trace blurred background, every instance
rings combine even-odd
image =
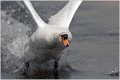
[[[71,43],[71,46],[69,47],[63,52],[64,56],[61,60],[60,62],[63,63],[66,61],[71,66],[72,70],[67,68],[68,67],[64,68],[67,70],[61,70],[59,71],[59,75],[61,79],[118,79],[118,76],[113,76],[107,75],[107,73],[111,73],[113,71],[117,72],[119,69],[119,2],[117,1],[83,1],[83,2],[79,7],[71,23],[70,27],[70,31],[71,31],[73,35],[73,39]],[[12,74],[17,71],[18,67],[22,65],[23,62],[20,58],[16,57],[20,55],[24,55],[24,47],[26,43],[27,43],[29,38],[36,29],[37,27],[35,22],[31,16],[31,15],[27,9],[24,5],[23,2],[19,1],[15,2],[16,1],[2,1],[1,4],[1,56],[2,60],[1,67],[1,71],[2,78],[26,78],[15,74]],[[44,21],[47,22],[50,16],[58,12],[67,2],[68,1],[32,1],[33,6]],[[47,73],[50,73],[48,72],[40,72],[42,73],[38,76],[34,75],[34,76],[30,78],[53,78],[53,76]],[[14,54],[16,54],[16,56],[13,55]]]

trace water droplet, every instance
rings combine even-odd
[[[12,23],[9,19],[7,22],[8,24],[12,24]]]
[[[28,16],[29,15],[24,16],[27,18]]]

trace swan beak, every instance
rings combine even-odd
[[[65,47],[69,47],[70,43],[71,42],[67,39],[63,39],[63,43]]]

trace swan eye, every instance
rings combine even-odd
[[[68,39],[68,35],[66,34],[64,34],[60,36],[64,39]]]

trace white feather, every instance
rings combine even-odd
[[[35,10],[32,5],[30,1],[28,0],[23,0],[25,4],[29,10],[32,15],[38,26],[38,27],[43,28],[47,25],[46,24],[41,18]]]
[[[69,26],[74,15],[76,11],[80,4],[81,4],[82,0],[70,0],[65,7],[62,8],[58,13],[53,16],[51,16],[49,20],[49,24],[56,25],[58,25],[64,28],[69,28]]]

